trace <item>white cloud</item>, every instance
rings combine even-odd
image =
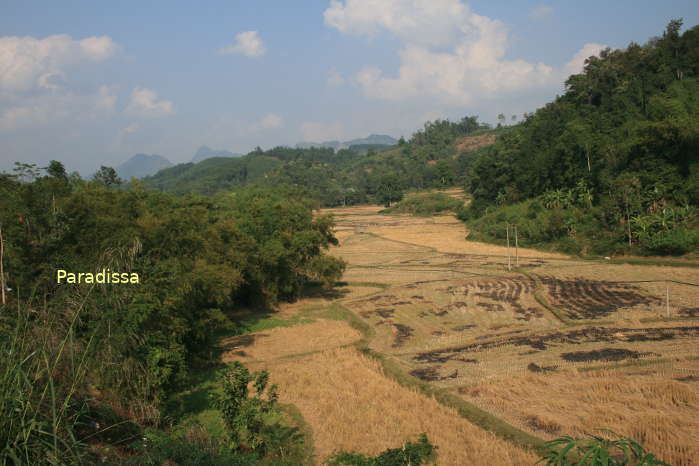
[[[257,31],[244,31],[236,34],[234,43],[230,44],[219,50],[219,53],[224,55],[231,54],[241,54],[250,57],[258,57],[264,55],[266,52],[265,46],[259,36]]]
[[[68,92],[54,93],[27,97],[16,101],[11,105],[0,106],[0,131],[11,131],[26,128],[33,128],[45,126],[59,121],[78,122],[93,120],[110,115],[115,107],[116,99],[112,89],[107,86],[101,86],[96,93],[87,95],[80,95]]]
[[[344,33],[367,36],[372,37],[384,29],[404,41],[430,46],[448,45],[465,32],[468,25],[459,20],[471,15],[469,7],[459,1],[451,0],[386,0],[379,2],[368,0],[348,0],[344,3],[339,0],[331,0],[331,5],[324,13],[325,23],[329,26],[335,28]]]
[[[145,88],[135,88],[132,92],[130,102],[126,108],[125,113],[136,116],[149,117],[157,117],[170,115],[175,112],[173,102],[168,100],[158,100],[158,96],[153,90]]]
[[[553,13],[553,8],[549,6],[544,4],[540,4],[533,8],[529,13],[529,18],[535,20],[541,20],[551,16]]]
[[[344,78],[336,69],[332,69],[328,72],[327,81],[328,86],[333,87],[337,87],[342,86],[345,82]]]
[[[251,133],[256,132],[262,130],[274,129],[281,128],[284,123],[283,119],[280,115],[273,113],[268,113],[258,120],[254,122],[245,128],[244,132]]]
[[[259,123],[261,128],[266,129],[272,129],[281,127],[283,125],[283,121],[282,117],[273,113],[271,113],[266,115],[261,119]]]
[[[332,0],[330,7],[324,12],[326,24],[344,33],[369,36],[385,30],[402,40],[398,76],[386,78],[378,67],[365,67],[356,74],[355,79],[367,97],[395,100],[417,97],[434,98],[448,105],[472,104],[478,100],[549,86],[556,82],[557,77],[553,68],[541,63],[530,63],[523,60],[504,60],[509,34],[503,22],[473,13],[469,6],[459,0],[389,0],[379,3],[369,0]]]
[[[602,50],[608,47],[606,45],[595,43],[586,43],[580,51],[578,51],[570,61],[564,66],[565,77],[566,77],[572,74],[578,74],[583,72],[585,63],[585,60],[592,56],[598,56],[601,50]]]
[[[70,65],[86,61],[100,62],[112,56],[117,49],[116,44],[107,36],[86,38],[81,40],[74,40],[67,34],[49,36],[43,39],[39,39],[32,37],[18,37],[12,36],[0,37],[0,94],[11,94],[39,88],[50,89],[58,87],[54,78],[61,78],[65,76],[64,69]]]
[[[332,140],[342,140],[344,136],[344,127],[341,122],[329,123],[307,121],[302,123],[301,128],[302,137],[304,141],[313,142],[322,142]]]

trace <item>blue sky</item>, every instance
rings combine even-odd
[[[117,165],[138,152],[161,154],[176,163],[189,161],[199,145],[245,153],[258,145],[265,148],[307,140],[352,139],[374,133],[408,136],[428,120],[478,114],[483,121],[494,122],[500,111],[509,115],[531,112],[560,93],[565,76],[579,69],[583,59],[606,45],[616,49],[660,34],[670,19],[683,17],[686,28],[699,24],[699,1],[597,1],[577,2],[422,0],[187,1],[41,2],[1,0],[0,5],[0,170],[10,170],[15,160],[43,164],[52,159],[62,160],[69,169],[89,174],[101,165]]]

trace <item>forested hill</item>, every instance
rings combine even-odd
[[[404,190],[445,187],[464,183],[466,170],[478,149],[493,142],[496,134],[507,130],[492,130],[486,125],[479,124],[476,117],[467,117],[457,122],[442,120],[427,123],[407,141],[401,138],[395,146],[384,148],[367,145],[353,146],[349,149],[277,147],[266,151],[259,149],[239,158],[211,158],[196,164],[182,164],[163,170],[144,180],[146,186],[177,194],[212,194],[246,185],[277,185],[281,183],[302,186],[323,205],[328,206],[374,202],[389,203],[400,199]]]
[[[586,61],[585,72],[568,77],[564,94],[532,115],[482,153],[469,170],[467,187],[474,199],[472,207],[463,217],[469,219],[480,218],[470,226],[486,235],[495,238],[506,233],[505,223],[518,223],[531,244],[558,241],[572,251],[584,250],[588,242],[600,252],[637,249],[649,253],[682,253],[699,246],[696,212],[699,201],[699,25],[680,33],[682,22],[677,20],[669,24],[663,34],[642,45],[632,43],[624,50],[606,50]]]

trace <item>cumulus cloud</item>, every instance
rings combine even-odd
[[[132,92],[130,101],[124,112],[133,116],[152,117],[158,117],[170,115],[175,112],[173,102],[168,100],[163,99],[159,100],[155,91],[147,88],[135,88]]]
[[[533,8],[529,13],[529,18],[535,20],[539,20],[544,19],[550,17],[553,13],[553,8],[549,6],[544,4],[540,4]]]
[[[508,60],[504,58],[507,49],[508,33],[504,23],[477,14],[459,0],[394,0],[377,3],[370,0],[333,0],[324,14],[326,24],[344,33],[370,37],[384,30],[401,39],[400,64],[397,77],[385,77],[381,68],[365,67],[356,74],[355,80],[367,96],[392,100],[423,96],[431,97],[452,105],[470,104],[479,99],[551,85],[556,77],[553,68],[542,63],[530,63],[523,60]]]
[[[474,105],[490,100],[536,92],[557,88],[570,73],[579,72],[585,59],[604,47],[599,44],[586,44],[567,65],[559,67],[517,59],[506,59],[509,37],[508,29],[501,21],[476,14],[462,0],[388,0],[381,2],[369,0],[332,0],[324,14],[325,24],[343,33],[370,38],[383,32],[398,38],[402,44],[399,51],[400,65],[395,75],[387,75],[381,68],[366,65],[354,75],[353,80],[368,97],[395,101],[413,98],[427,98],[443,105],[457,106]],[[553,9],[543,4],[531,10],[530,17],[542,18],[551,14]]]
[[[307,121],[302,123],[301,127],[301,131],[304,141],[315,142],[320,142],[332,140],[341,140],[344,136],[344,128],[343,124],[339,122],[329,123]]]
[[[257,31],[244,31],[237,34],[233,43],[226,46],[219,50],[219,53],[224,55],[233,54],[239,54],[250,57],[258,57],[264,55],[266,52],[265,46],[259,36]]]
[[[83,122],[111,115],[114,109],[116,101],[116,96],[111,88],[107,86],[101,86],[96,93],[85,95],[80,95],[68,92],[64,92],[26,97],[7,106],[0,106],[0,131],[11,131],[26,128],[35,128],[61,121]]]
[[[42,39],[31,37],[18,37],[12,36],[0,37],[0,92],[4,94],[28,91],[39,88],[49,89],[58,87],[57,81],[65,77],[65,69],[70,65],[82,62],[100,62],[112,56],[117,49],[116,44],[108,36],[96,37],[91,37],[79,40],[74,40],[67,34],[49,36]]]
[[[564,70],[566,76],[573,74],[583,73],[585,60],[592,56],[598,56],[601,50],[602,50],[608,47],[606,45],[595,43],[586,43],[580,51],[578,51],[570,61],[565,65]]]

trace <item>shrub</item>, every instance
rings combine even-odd
[[[444,212],[458,212],[463,206],[463,201],[439,192],[433,193],[422,193],[414,195],[403,200],[394,206],[383,211],[385,213],[407,213],[418,216],[428,216]]]
[[[681,255],[696,249],[699,245],[699,230],[690,231],[682,229],[677,229],[672,231],[659,233],[651,237],[643,247],[642,252],[648,255]]]
[[[605,465],[610,466],[624,466],[628,465],[641,466],[670,466],[657,459],[654,454],[646,452],[642,446],[633,440],[620,436],[611,430],[601,430],[607,433],[608,437],[590,435],[586,438],[561,437],[545,443],[547,451],[536,464],[544,463],[553,466],[566,466],[570,465],[587,466]]]
[[[375,457],[371,457],[360,453],[348,452],[340,452],[331,456],[326,463],[327,466],[418,466],[436,461],[436,453],[437,447],[431,444],[426,436],[423,432],[420,436],[417,442],[407,442],[400,448],[395,448],[386,450]]]

